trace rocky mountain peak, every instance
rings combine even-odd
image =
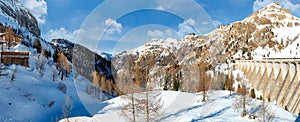
[[[290,13],[290,10],[285,8],[282,8],[278,2],[274,2],[276,3],[272,3],[263,8],[261,11],[270,12],[281,12]]]
[[[276,25],[277,28],[284,27],[289,27],[298,26],[300,25],[300,21],[299,18],[296,17],[291,14],[290,10],[286,8],[282,8],[279,3],[275,2],[277,3],[272,3],[248,16],[248,17],[243,20],[243,22],[249,22],[254,24],[257,26],[264,25],[268,25],[273,24],[271,25]]]

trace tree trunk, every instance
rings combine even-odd
[[[63,80],[64,74],[63,70],[62,72],[61,70],[61,80]]]
[[[243,107],[242,116],[243,118],[246,114],[246,89],[244,85],[243,88],[244,86],[243,91]]]
[[[132,105],[132,112],[133,122],[137,121],[135,119],[135,108],[134,101],[134,97],[133,93],[131,93],[131,97]]]
[[[146,92],[146,115],[147,119],[146,117],[146,122],[149,122],[149,105],[148,92]]]

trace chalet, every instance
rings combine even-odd
[[[8,65],[15,64],[27,67],[29,67],[29,52],[1,52],[1,63],[5,64],[3,65]]]
[[[0,33],[0,40],[5,41],[8,47],[14,46],[21,43],[22,39],[22,37],[13,33],[7,32],[5,33]]]

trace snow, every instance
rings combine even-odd
[[[208,92],[208,97],[207,102],[201,102],[202,98],[202,93],[187,93],[175,91],[162,91],[162,95],[163,105],[162,107],[164,112],[161,118],[158,119],[158,121],[174,122],[175,121],[207,121],[211,122],[218,121],[234,121],[253,122],[258,120],[250,119],[247,117],[242,118],[240,115],[240,112],[235,110],[232,105],[234,98],[238,95],[235,93],[231,96],[229,96],[229,91],[215,91],[213,90]],[[121,97],[119,97],[100,103],[105,107],[92,117],[75,117],[68,119],[71,121],[116,121],[128,121],[124,117],[120,115],[121,111],[120,110],[120,105],[125,101],[122,101]],[[284,110],[280,107],[276,105],[270,103],[270,105],[275,114],[275,121],[294,121],[296,118],[296,116]],[[261,102],[261,101],[252,99],[257,107]],[[249,108],[247,109],[249,110],[256,107]],[[60,120],[62,122],[65,120]]]
[[[71,96],[71,101],[74,107],[71,113],[69,120],[82,122],[91,121],[127,121],[124,117],[120,116],[120,105],[125,102],[119,97],[102,102],[103,99],[109,99],[105,96],[99,100],[94,96],[90,96],[85,93],[85,86],[91,82],[79,75],[76,78],[73,71],[62,81],[57,78],[52,82],[52,71],[55,66],[51,59],[46,59],[45,72],[42,77],[36,69],[39,62],[38,55],[35,49],[29,48],[23,45],[17,45],[9,50],[16,52],[30,51],[30,68],[14,65],[3,68],[0,66],[4,75],[0,77],[0,121],[56,121],[63,118],[62,113],[62,109],[67,96]],[[229,91],[212,91],[208,91],[208,98],[207,102],[201,102],[202,98],[202,93],[188,93],[173,91],[162,91],[163,108],[164,112],[159,120],[162,121],[250,121],[256,121],[246,117],[242,118],[239,112],[232,109],[232,103],[237,94],[235,92],[233,96],[228,96]],[[299,19],[291,20],[292,16],[288,15],[286,19],[280,21],[285,26],[271,30],[277,36],[271,40],[281,43],[283,39],[283,44],[288,46],[282,50],[265,47],[258,47],[253,53],[255,59],[262,59],[264,55],[269,54],[270,58],[282,57],[295,58],[300,58],[300,51],[299,47],[300,37],[299,27],[285,27],[288,22],[299,22]],[[140,54],[144,55],[155,50],[162,50],[160,56],[164,57],[174,53],[185,44],[192,42],[168,38],[166,39],[154,39],[140,47],[126,52],[133,54]],[[4,25],[8,25],[16,29],[21,29],[24,35],[28,35],[30,39],[24,38],[27,42],[36,38],[23,27],[19,26],[16,20],[0,11],[0,20]],[[270,104],[276,116],[275,121],[294,121],[297,117],[277,106],[278,105]],[[8,3],[7,1],[3,1],[6,5],[17,11],[21,9],[26,10],[21,4]],[[228,74],[228,64],[219,64],[216,69],[220,72]],[[223,37],[216,32],[219,30],[214,30],[209,35],[211,40],[216,41]],[[66,95],[56,87],[63,84],[67,87],[67,91]],[[44,49],[49,49],[53,53],[53,48],[41,40],[41,44]],[[244,75],[240,70],[234,70],[233,75],[236,80],[237,74]],[[101,52],[99,53],[107,59],[111,59],[111,55]],[[233,57],[238,58],[242,56],[241,50]],[[89,115],[89,113],[98,113],[90,117],[84,117]],[[11,77],[15,71],[15,79],[11,81]],[[261,95],[261,91],[255,91],[257,96]],[[197,46],[201,46],[203,43],[194,42]],[[263,25],[256,26],[260,29],[266,27]],[[253,18],[249,18],[243,21],[253,21]],[[236,81],[233,86],[237,88],[238,84]],[[276,12],[268,11],[268,14],[273,14]],[[261,101],[255,100],[257,104]],[[233,65],[229,65],[230,69]]]
[[[253,57],[255,60],[259,60],[265,58],[300,58],[300,34],[299,27],[285,27],[281,28],[278,28],[273,30],[274,34],[278,36],[272,39],[272,40],[277,42],[280,44],[282,39],[283,45],[287,45],[284,49],[280,50],[276,48],[269,48],[269,46],[264,47],[259,47],[253,51]],[[288,45],[286,44],[289,43]],[[236,55],[238,55],[237,53]]]
[[[113,55],[105,52],[99,51],[101,52],[97,52],[97,54],[109,61],[113,58]]]
[[[5,66],[0,66],[3,76],[0,76],[0,117],[0,121],[55,121],[63,118],[62,110],[65,103],[66,96],[70,96],[71,101],[73,108],[69,116],[90,116],[84,105],[81,100],[84,95],[85,99],[92,101],[99,101],[96,97],[87,95],[84,88],[90,81],[79,75],[76,77],[74,77],[72,72],[62,81],[59,76],[56,76],[55,81],[52,81],[52,70],[55,69],[56,73],[58,73],[52,60],[53,59],[44,59],[46,63],[43,77],[36,68],[39,63],[38,55],[34,49],[27,47],[23,45],[16,45],[18,46],[12,47],[10,51],[29,51],[30,53],[29,64],[30,68],[25,67],[17,65]],[[59,83],[60,85],[64,84],[67,89],[66,95],[60,90],[58,88]],[[51,48],[51,46],[41,42],[47,48]],[[15,79],[11,80],[14,71],[15,73]],[[51,102],[54,102],[53,106],[50,106]],[[78,96],[82,94],[85,94],[81,96]]]
[[[161,56],[167,56],[171,53],[174,53],[175,50],[180,48],[183,43],[186,43],[186,41],[180,40],[169,38],[165,39],[153,39],[141,46],[135,49],[127,51],[128,52],[122,55],[126,55],[131,54],[136,55],[138,53],[139,55],[143,55],[147,54],[152,51],[155,50],[160,50],[162,51]]]

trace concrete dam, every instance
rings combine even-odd
[[[268,98],[270,102],[276,101],[276,103],[291,112],[297,114],[300,112],[300,88],[299,90],[300,84],[300,59],[274,59],[270,60],[238,60],[234,63],[236,67],[244,72],[250,83],[252,88],[256,88],[258,90],[262,90],[264,98]]]

